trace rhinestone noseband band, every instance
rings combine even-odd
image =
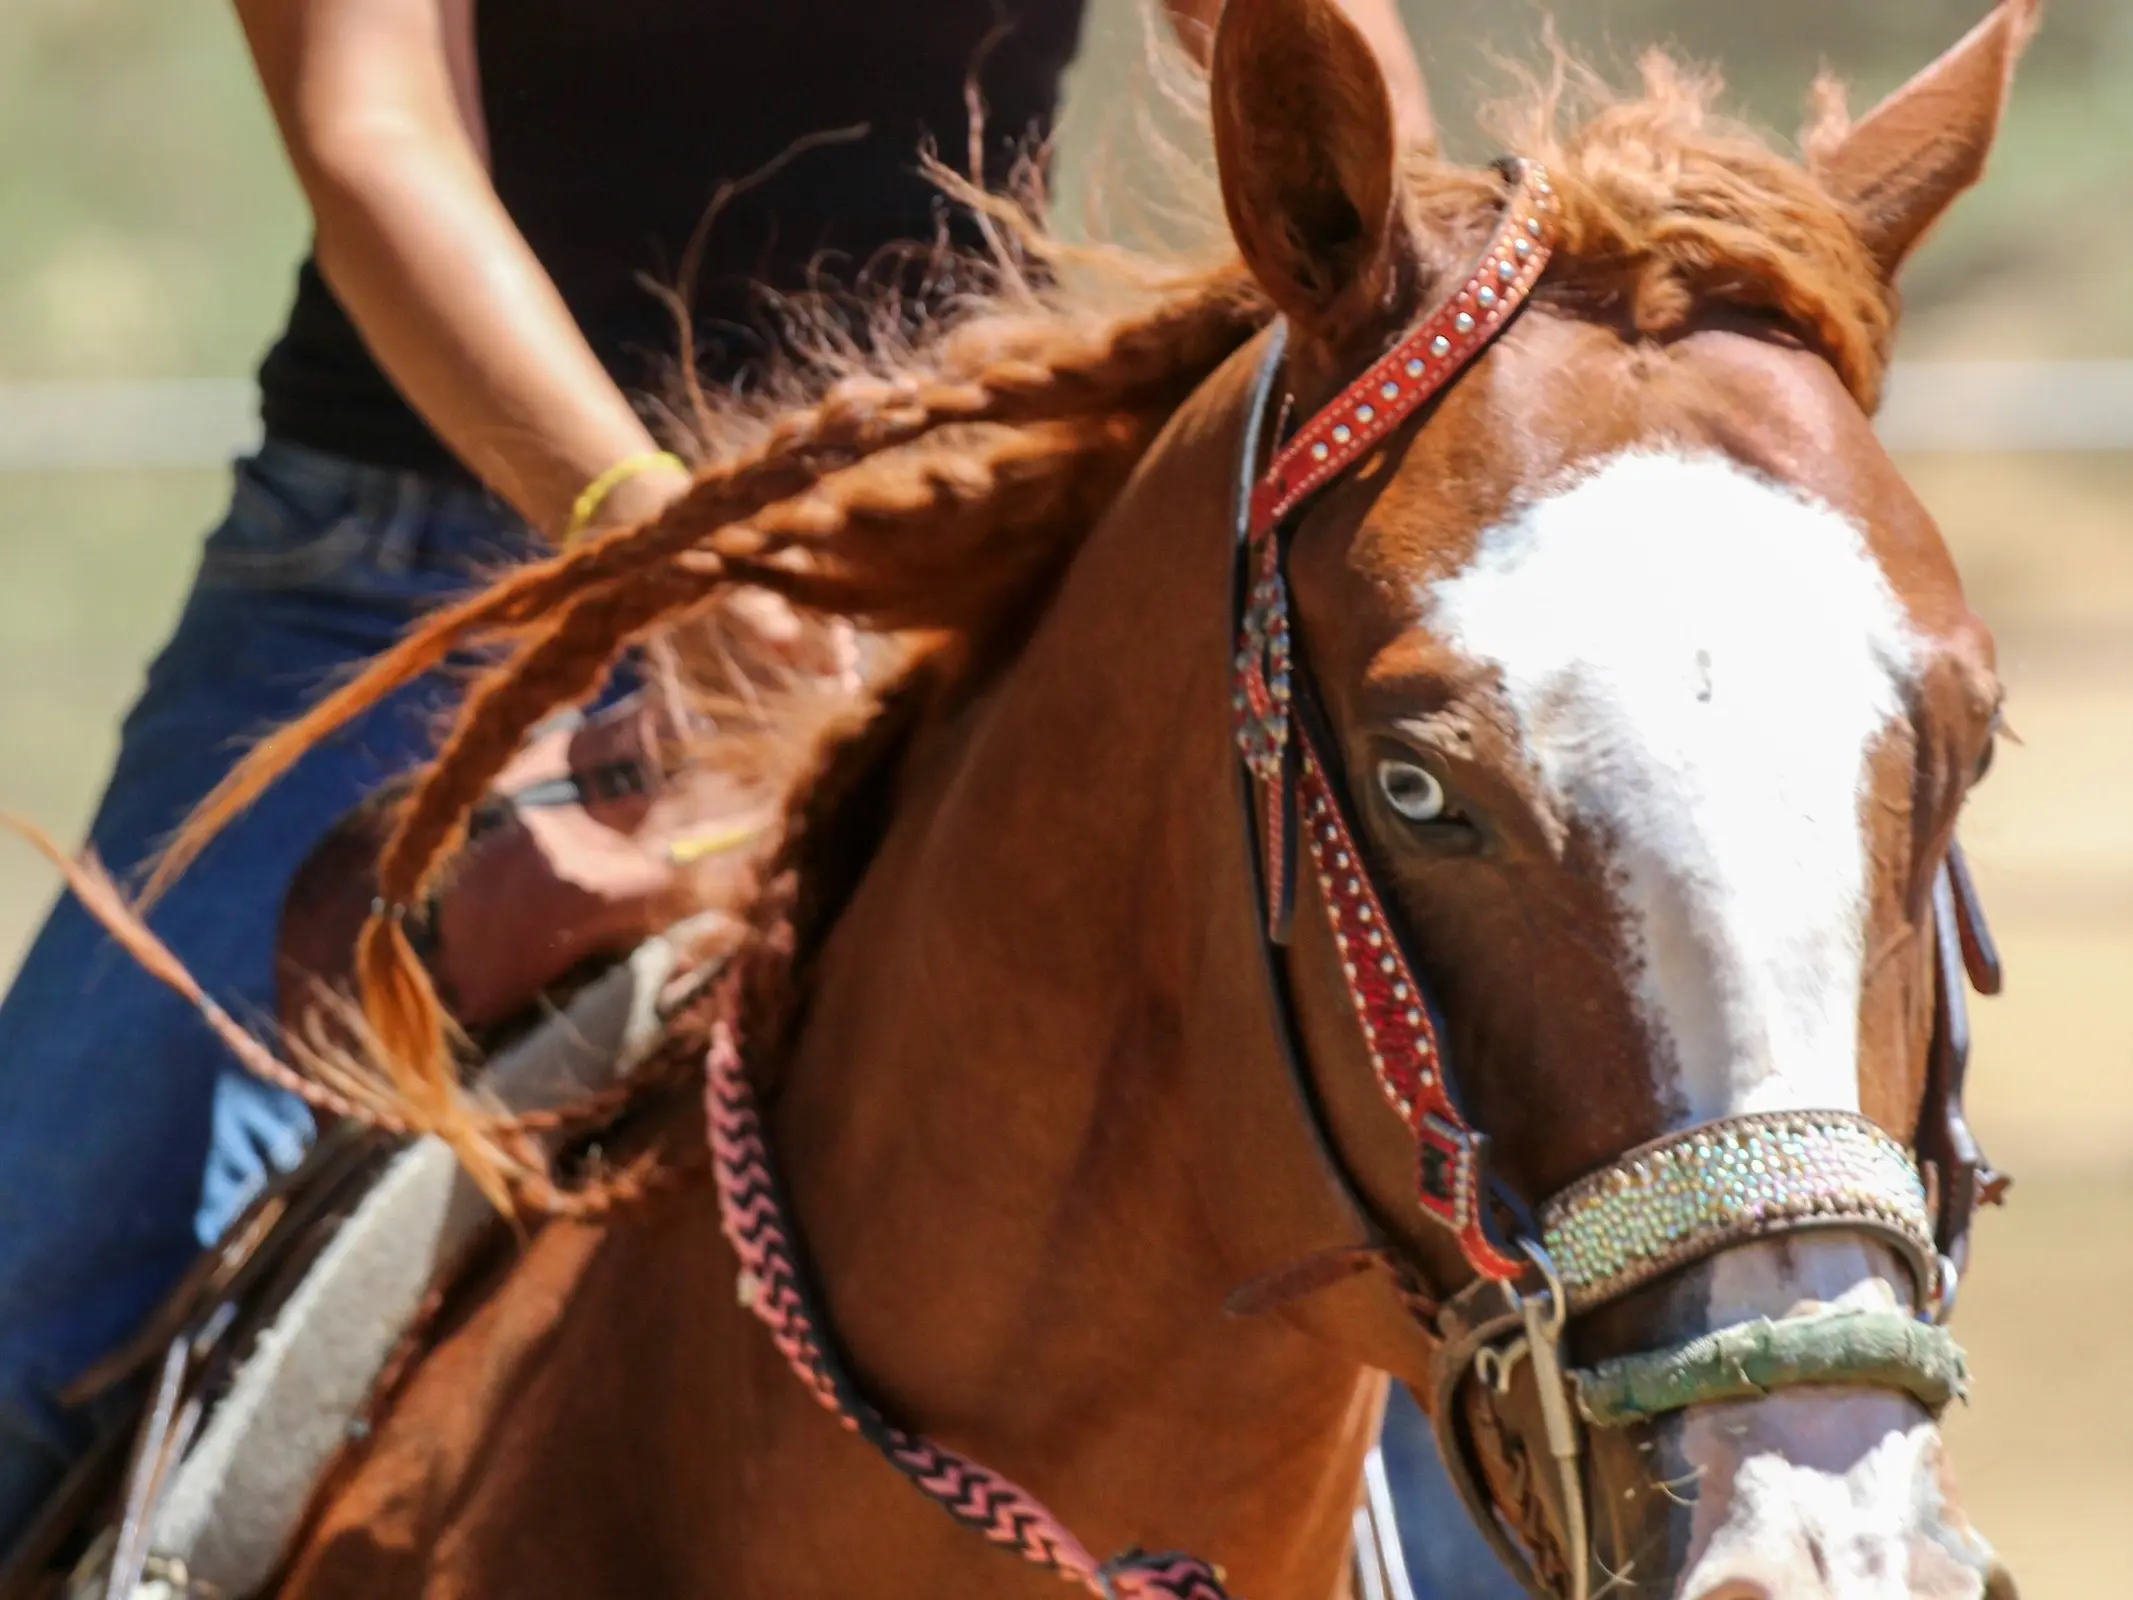
[[[1930,1303],[1939,1277],[1926,1192],[1912,1153],[1863,1117],[1840,1111],[1751,1115],[1702,1126],[1641,1147],[1554,1197],[1540,1209],[1544,1244],[1557,1269],[1574,1313],[1613,1299],[1683,1266],[1749,1239],[1819,1227],[1840,1227],[1876,1233],[1897,1245],[1918,1275],[1921,1298]]]

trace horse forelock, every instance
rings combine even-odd
[[[1864,411],[1877,408],[1899,307],[1845,208],[1803,164],[1754,129],[1716,111],[1723,81],[1654,51],[1643,58],[1641,93],[1619,95],[1558,49],[1553,72],[1487,115],[1507,151],[1546,163],[1557,201],[1558,247],[1537,295],[1541,302],[1621,328],[1631,338],[1666,338],[1720,307],[1756,315],[1804,340],[1831,365]],[[1408,191],[1425,248],[1446,272],[1461,271],[1493,222],[1501,180],[1424,156],[1408,164]],[[1844,117],[1840,94],[1826,83],[1815,118],[1800,139],[1809,151],[1827,142]]]

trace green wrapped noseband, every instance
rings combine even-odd
[[[1966,1397],[1967,1372],[1964,1354],[1945,1329],[1898,1312],[1841,1312],[1740,1324],[1666,1350],[1621,1357],[1572,1374],[1579,1407],[1587,1422],[1602,1428],[1620,1427],[1698,1405],[1761,1398],[1780,1389],[1809,1385],[1868,1387],[1907,1393],[1936,1415],[1952,1400]]]

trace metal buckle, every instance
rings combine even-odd
[[[1557,1472],[1570,1600],[1589,1600],[1591,1552],[1581,1466],[1582,1441],[1562,1357],[1562,1343],[1569,1316],[1569,1300],[1557,1268],[1543,1246],[1522,1236],[1517,1245],[1541,1274],[1545,1287],[1542,1293],[1519,1295],[1517,1308],[1524,1332],[1497,1346],[1484,1348],[1475,1355],[1475,1374],[1499,1396],[1508,1396],[1519,1362],[1530,1361],[1549,1453]]]

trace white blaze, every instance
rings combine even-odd
[[[1661,1088],[1685,1122],[1783,1108],[1858,1109],[1857,1032],[1866,896],[1863,796],[1869,752],[1901,707],[1918,648],[1906,616],[1856,527],[1842,516],[1720,458],[1635,453],[1620,456],[1484,534],[1473,562],[1428,595],[1432,627],[1446,643],[1497,670],[1547,800],[1583,827],[1610,859],[1641,1008],[1663,1058]]]

